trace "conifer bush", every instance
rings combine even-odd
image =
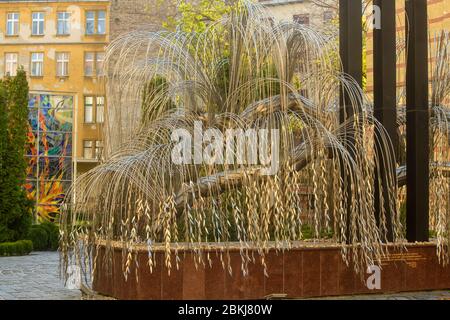
[[[26,144],[28,125],[28,85],[25,71],[20,67],[15,77],[7,77],[0,81],[0,192],[0,243],[7,242],[13,242],[23,239],[27,235],[32,219],[31,213],[32,205],[31,201],[27,197],[26,192],[23,187],[26,179],[26,175],[27,163],[25,158]]]

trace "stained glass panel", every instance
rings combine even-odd
[[[73,97],[69,96],[42,94],[31,94],[29,101],[29,126],[27,155],[28,165],[26,190],[29,198],[36,202],[36,213],[39,220],[57,221],[60,210],[60,206],[72,181],[73,175],[72,143],[73,117]]]

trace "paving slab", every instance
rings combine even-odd
[[[29,255],[17,257],[0,257],[0,300],[43,300],[80,300],[82,295],[80,290],[74,290],[65,288],[62,281],[59,276],[59,254],[56,252],[34,252]]]

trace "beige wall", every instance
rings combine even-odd
[[[324,19],[324,12],[329,11],[335,12],[332,8],[327,8],[319,6],[313,2],[309,0],[296,1],[294,0],[269,0],[265,1],[259,1],[259,3],[265,6],[269,14],[273,16],[276,20],[283,21],[293,21],[293,16],[300,14],[308,14],[310,18],[310,26],[322,26],[326,22]]]
[[[160,29],[164,20],[165,22],[170,13],[171,12],[175,12],[175,8],[173,6],[174,1],[148,0],[111,0],[110,23],[110,28],[111,40],[115,39],[118,35],[135,30],[140,27],[144,26],[147,28],[153,24],[155,29]]]

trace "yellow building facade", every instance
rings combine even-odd
[[[428,18],[429,40],[429,50],[430,74],[436,55],[436,42],[442,31],[450,32],[450,0],[428,0]],[[406,42],[405,23],[406,19],[405,8],[405,0],[391,0],[396,2],[396,14],[397,46],[399,54],[397,60],[397,86],[400,88],[405,87],[406,83],[406,53],[405,46]],[[367,66],[367,83],[366,90],[369,94],[373,92],[373,30],[369,30],[367,36],[366,58]]]
[[[29,150],[27,154],[30,162],[27,185],[30,196],[37,201],[38,216],[51,220],[56,217],[64,194],[77,175],[88,170],[96,165],[100,158],[103,145],[101,134],[107,102],[105,95],[105,82],[103,78],[103,62],[105,48],[109,42],[109,1],[102,0],[88,1],[53,1],[49,0],[25,1],[0,0],[0,78],[8,75],[14,75],[21,65],[26,71],[29,83],[30,95],[29,113],[30,117]]]

